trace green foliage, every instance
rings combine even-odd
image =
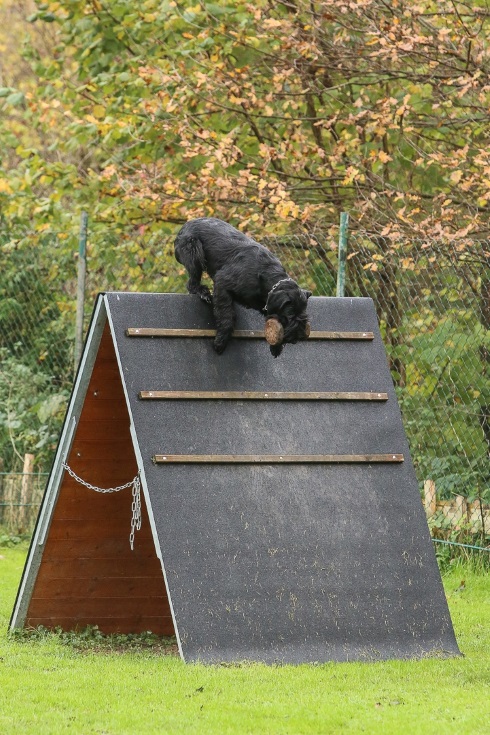
[[[5,531],[0,527],[0,547],[9,548],[16,546],[22,543],[25,539],[25,537]]]
[[[49,280],[49,270],[29,261],[25,253],[16,252],[12,254],[5,253],[3,274],[0,283],[0,349],[8,350],[12,356],[22,361],[26,368],[44,370],[59,385],[69,385],[70,381],[69,371],[71,367],[71,350],[66,338],[67,324],[63,317],[57,294]]]
[[[93,651],[98,653],[123,651],[128,653],[133,652],[150,651],[156,654],[177,653],[177,649],[175,637],[166,637],[158,636],[149,631],[132,634],[103,634],[96,625],[86,627],[80,631],[65,631],[60,628],[49,629],[43,626],[39,626],[34,628],[18,629],[9,632],[9,636],[13,641],[26,642],[46,641],[50,639],[79,651]]]
[[[490,396],[489,379],[484,375],[478,353],[484,335],[481,325],[470,311],[450,310],[440,317],[428,308],[422,321],[431,326],[411,338],[409,350],[408,344],[400,345],[397,354],[403,356],[407,373],[407,388],[398,394],[414,459],[421,478],[432,478],[436,483],[440,497],[447,498],[454,494],[477,496],[479,484],[485,487],[483,498],[490,500],[490,471],[486,460],[489,450],[479,420],[482,402],[486,405]],[[413,309],[407,314],[405,328],[407,337],[416,325],[421,326],[421,321]]]
[[[490,402],[489,355],[490,333],[487,326],[489,303],[484,276],[489,263],[485,244],[462,242],[450,243],[400,240],[397,244],[385,238],[350,235],[348,270],[348,295],[370,296],[374,299],[411,450],[421,486],[426,478],[435,481],[439,499],[459,494],[471,499],[480,498],[486,503],[490,501],[489,438],[485,428]]]
[[[34,452],[39,469],[46,469],[51,463],[72,382],[73,366],[73,318],[73,309],[67,280],[64,293],[60,290],[58,280],[60,271],[65,267],[62,260],[50,261],[57,249],[50,248],[51,241],[42,242],[48,252],[41,250],[34,259],[28,244],[12,237],[12,232],[0,226],[2,267],[0,278],[0,454],[7,468],[13,470],[22,468],[22,456],[28,452]]]
[[[490,552],[448,544],[440,543],[434,543],[437,562],[442,575],[455,574],[459,574],[463,579],[460,592],[464,591],[464,578],[469,569],[474,573],[487,575],[490,570]],[[468,537],[468,544],[473,546],[474,537]]]
[[[23,455],[29,452],[35,452],[37,465],[41,468],[49,466],[56,446],[68,396],[68,390],[52,383],[51,377],[35,367],[29,367],[17,358],[9,356],[4,349],[0,368],[0,451],[6,467],[12,470],[17,466],[21,468]]]

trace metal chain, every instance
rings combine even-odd
[[[140,530],[142,521],[141,512],[141,496],[140,492],[141,486],[139,472],[133,480],[132,487],[132,511],[131,530],[129,538],[131,549],[132,551],[134,547],[134,538],[135,530]]]
[[[134,550],[134,542],[135,530],[140,530],[142,521],[141,510],[141,489],[140,472],[129,482],[123,485],[111,488],[100,488],[89,483],[78,476],[69,466],[66,462],[62,462],[62,466],[74,480],[83,486],[98,493],[104,494],[115,493],[128,488],[132,486],[132,510],[131,529],[129,539],[131,550]]]

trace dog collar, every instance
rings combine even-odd
[[[286,278],[280,279],[270,290],[267,295],[266,302],[264,309],[264,310],[267,315],[268,309],[268,303],[270,296],[275,290],[279,284],[283,282],[292,281],[294,282],[292,278],[288,277]]]
[[[278,281],[270,290],[268,293],[268,297],[277,287],[280,283],[289,281],[293,281],[293,279],[289,277],[288,277]]]

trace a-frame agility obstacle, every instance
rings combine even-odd
[[[287,348],[274,360],[262,335],[263,318],[240,307],[236,336],[221,357],[212,351],[212,316],[209,307],[190,295],[114,293],[99,295],[12,617],[11,627],[42,625],[70,629],[97,624],[101,631],[175,633],[183,660],[291,662],[365,660],[459,654],[447,607],[372,301],[364,298],[311,298],[308,304],[313,333],[308,341]],[[134,551],[129,544],[133,504],[138,509],[137,480],[141,480],[141,530],[134,530]],[[136,488],[103,495],[80,483],[73,473],[90,486],[110,489],[136,480]]]

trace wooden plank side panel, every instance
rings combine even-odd
[[[118,476],[122,476],[122,472],[116,468],[114,470],[114,463],[120,461],[121,453],[127,450],[127,441],[116,438],[114,439],[105,437],[101,440],[93,439],[93,433],[90,437],[84,438],[77,438],[76,451],[77,460],[87,460],[91,461],[99,457],[103,448],[107,463],[111,465],[112,472],[117,472]]]
[[[74,482],[72,479],[72,485],[65,488],[67,494],[69,491],[73,496],[63,498],[63,502],[59,506],[56,518],[57,521],[72,520],[78,520],[84,518],[83,514],[86,510],[88,498],[90,498],[91,510],[91,516],[94,522],[97,520],[102,523],[106,520],[111,519],[120,519],[122,524],[126,523],[129,528],[131,514],[130,505],[129,506],[122,502],[122,493],[119,493],[119,498],[115,501],[115,496],[111,494],[96,494],[86,489],[79,486],[73,487]],[[145,516],[142,514],[143,520],[142,531],[144,530]],[[121,476],[119,485],[125,480]],[[116,483],[118,478],[113,478]]]
[[[109,618],[113,613],[116,617],[121,616],[147,616],[150,612],[147,607],[148,600],[153,608],[153,616],[159,616],[171,615],[167,596],[141,597],[136,597],[125,595],[121,597],[95,597],[91,598],[78,595],[67,597],[54,599],[57,608],[53,611],[53,598],[37,598],[36,607],[32,613],[32,617],[40,617],[57,615],[68,618],[73,617],[75,621],[80,617],[90,618],[101,617]],[[92,624],[98,624],[98,620],[92,620]]]
[[[135,532],[134,552],[129,546],[132,494],[131,487],[114,494],[99,494],[81,485],[65,472],[61,485],[42,559],[27,614],[26,625],[80,629],[88,625],[96,625],[105,633],[134,633],[148,630],[161,635],[172,635],[174,631],[162,569],[156,553],[144,498],[142,494],[142,529]],[[114,487],[130,481],[137,473],[137,465],[129,429],[129,418],[109,327],[106,325],[67,463],[74,472],[92,485],[103,488]]]
[[[117,577],[126,578],[136,578],[140,579],[155,578],[161,579],[162,573],[160,563],[156,556],[152,553],[145,556],[141,553],[131,558],[109,557],[100,557],[94,556],[77,558],[78,580],[86,579],[113,578]],[[48,583],[53,579],[61,579],[65,578],[72,579],[72,571],[65,558],[52,557],[45,560],[39,573],[44,575],[44,580]]]
[[[90,556],[106,559],[114,558],[120,554],[125,557],[126,553],[125,546],[129,547],[127,551],[143,561],[154,553],[154,547],[150,541],[140,537],[136,530],[135,535],[134,551],[132,553],[129,544],[129,517],[127,524],[122,520],[117,536],[104,535],[102,528],[99,535],[88,536],[84,539],[58,540],[50,539],[45,551],[45,558],[66,559],[67,564],[76,565],[78,558]]]
[[[97,576],[87,577],[79,577],[77,589],[79,598],[77,602],[80,608],[92,601],[103,597],[124,600],[129,596],[133,602],[138,599],[141,607],[141,600],[147,597],[154,598],[162,598],[164,609],[170,614],[168,603],[162,596],[161,572],[158,577],[139,577],[131,575],[124,577]],[[51,603],[51,599],[58,599],[62,605],[68,600],[73,601],[72,579],[65,577],[50,577],[44,585],[44,593],[50,596],[45,601]],[[38,598],[38,611],[40,608],[40,602]],[[128,608],[124,603],[125,612]]]
[[[50,535],[53,541],[68,541],[85,542],[92,539],[98,539],[103,535],[111,538],[120,536],[121,526],[129,533],[131,514],[131,509],[128,513],[121,513],[87,518],[57,519],[51,524]],[[140,547],[150,546],[153,541],[148,522],[144,525],[143,516],[141,530],[135,532],[135,538],[140,541]],[[113,504],[118,502],[112,494]]]
[[[95,423],[108,419],[114,422],[120,420],[123,415],[120,409],[120,403],[118,399],[113,398],[109,398],[102,400],[97,400],[97,396],[92,396],[92,400],[87,401],[86,405],[84,408],[84,419]]]
[[[137,466],[123,457],[125,450],[120,450],[122,455],[115,458],[115,451],[104,456],[104,461],[96,457],[89,457],[85,458],[81,453],[78,457],[72,454],[68,461],[69,466],[79,477],[93,485],[102,488],[116,487],[133,479],[137,473]]]

